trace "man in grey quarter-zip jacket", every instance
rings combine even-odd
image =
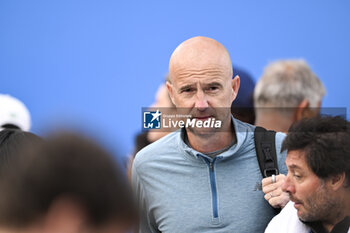
[[[262,178],[256,155],[254,143],[254,126],[242,122],[233,118],[230,112],[230,107],[237,95],[240,82],[238,75],[232,79],[232,66],[229,54],[223,46],[213,39],[202,37],[194,37],[180,44],[172,54],[169,65],[170,80],[167,85],[170,96],[177,108],[186,109],[193,120],[203,122],[213,118],[221,122],[220,129],[215,128],[187,127],[170,134],[143,149],[137,154],[133,165],[132,176],[133,184],[143,211],[141,217],[140,232],[169,232],[173,233],[202,232],[263,232],[270,220],[274,215],[274,211],[264,198],[264,193],[258,189]],[[284,162],[286,154],[279,154],[284,134],[276,133],[276,148],[279,168],[281,173],[287,172]],[[283,195],[278,186],[265,197],[265,199],[278,198]]]

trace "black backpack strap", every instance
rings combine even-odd
[[[258,160],[260,169],[263,177],[265,178],[274,174],[274,175],[278,175],[279,173],[277,162],[277,158],[275,144],[275,138],[276,132],[271,130],[266,130],[265,128],[259,127],[258,126],[255,128],[254,135],[255,147]]]

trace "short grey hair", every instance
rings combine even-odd
[[[301,60],[280,60],[269,64],[264,70],[264,72],[257,84],[254,91],[254,100],[255,108],[273,107],[274,108],[290,108],[297,107],[300,102],[304,100],[309,100],[309,106],[315,108],[322,99],[325,94],[325,88],[320,80],[311,70],[304,60],[300,59]]]

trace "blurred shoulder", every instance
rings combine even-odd
[[[180,150],[179,149],[177,143],[178,145],[178,140],[180,140],[180,133],[178,130],[167,135],[152,143],[145,147],[136,154],[133,164],[136,168],[141,166],[146,163],[156,162],[157,161],[165,157],[175,153]]]

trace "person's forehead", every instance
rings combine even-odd
[[[222,65],[218,64],[214,64],[204,65],[203,66],[195,64],[192,64],[192,65],[176,67],[173,71],[171,76],[171,80],[174,82],[195,82],[200,81],[205,82],[209,82],[213,80],[220,81],[226,79],[231,79],[232,77],[230,70],[226,67]]]
[[[316,176],[312,170],[309,166],[306,160],[306,151],[304,150],[290,150],[292,151],[288,151],[287,156],[285,162],[288,168],[288,170],[293,170],[305,172],[305,174],[307,174],[311,176]]]
[[[221,76],[194,76],[192,77],[187,77],[179,78],[175,81],[176,85],[180,87],[185,86],[190,86],[194,85],[195,86],[199,84],[199,85],[204,86],[212,84],[222,84],[223,86],[223,82],[226,80]]]
[[[208,71],[213,72],[227,72],[232,73],[232,66],[230,58],[226,50],[222,47],[212,46],[208,49],[188,46],[184,46],[181,48],[174,52],[170,60],[169,65],[169,71],[172,78],[180,74],[185,73],[199,73]]]
[[[189,75],[183,76],[179,76],[175,78],[173,83],[175,87],[182,88],[186,86],[194,86],[198,87],[198,85],[203,87],[213,85],[217,85],[226,86],[226,83],[229,78],[225,74],[221,73],[217,73],[203,74],[194,73],[194,74],[187,76]]]
[[[206,54],[199,54],[201,53],[195,54],[185,54],[187,53],[178,54],[172,58],[170,62],[169,63],[169,70],[190,69],[205,69],[209,67],[212,68],[226,68],[232,66],[232,64],[230,58],[226,52],[220,51],[216,52],[218,53]]]
[[[307,164],[305,158],[305,151],[301,150],[290,150],[292,151],[288,151],[286,159],[285,163],[286,161],[287,166],[299,167],[303,167],[307,166]]]

